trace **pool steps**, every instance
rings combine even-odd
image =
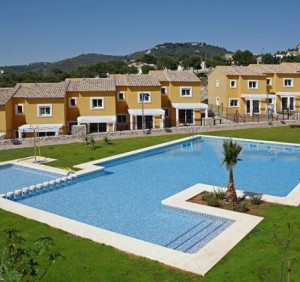
[[[201,221],[201,222],[182,234],[167,244],[166,243],[165,247],[169,248],[186,253],[190,253],[190,254],[194,253],[202,247],[209,241],[209,237],[223,230],[223,229],[227,223],[226,221],[218,222],[208,222],[205,220]]]
[[[8,192],[4,194],[0,194],[0,197],[8,199],[18,199],[21,197],[25,197],[35,193],[39,193],[45,191],[49,189],[54,189],[60,187],[61,187],[61,185],[67,184],[76,178],[78,176],[74,173],[72,173],[57,179],[46,182],[40,183],[36,185],[31,185],[31,186],[16,190],[13,192]]]

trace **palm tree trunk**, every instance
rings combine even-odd
[[[229,178],[227,187],[226,196],[227,201],[231,203],[234,202],[236,203],[237,201],[237,195],[234,186],[233,174],[233,170],[231,166],[229,169]]]

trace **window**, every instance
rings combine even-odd
[[[163,108],[163,109],[165,112],[165,117],[168,118],[170,117],[170,109],[168,108]]]
[[[142,103],[151,103],[151,93],[145,92],[141,92],[140,94],[139,92],[138,98],[138,102],[140,103],[144,102]]]
[[[248,89],[258,89],[258,81],[256,80],[249,80],[248,83]]]
[[[220,82],[219,84],[219,80],[216,80],[216,87],[219,88]]]
[[[69,107],[72,108],[76,107],[77,106],[77,102],[75,97],[70,97],[69,100]]]
[[[293,79],[289,78],[287,78],[283,80],[283,86],[286,87],[293,87]]]
[[[127,124],[127,115],[125,114],[121,114],[123,115],[117,115],[117,124]]]
[[[230,80],[230,88],[236,88],[237,86],[237,81],[235,80]]]
[[[118,95],[118,101],[124,101],[125,99],[125,93],[123,92],[119,92]]]
[[[167,94],[167,90],[166,87],[161,87],[161,95],[166,95]]]
[[[91,98],[90,108],[93,109],[104,109],[104,99],[102,98]]]
[[[271,86],[272,84],[272,79],[271,78],[267,78],[266,82],[267,86]]]
[[[180,90],[180,96],[183,97],[192,97],[192,88],[182,87]]]
[[[52,105],[38,105],[37,107],[38,117],[52,117]]]
[[[239,106],[238,99],[229,99],[229,106],[232,107],[238,107]]]
[[[15,114],[18,115],[23,115],[24,113],[24,104],[16,104],[15,107]]]

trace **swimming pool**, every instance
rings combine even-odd
[[[108,230],[164,246],[187,252],[195,252],[227,228],[232,222],[227,220],[170,209],[161,205],[162,200],[197,183],[201,183],[219,186],[226,186],[228,174],[224,167],[220,166],[222,155],[222,139],[198,138],[192,140],[179,143],[144,152],[130,156],[96,164],[106,170],[80,177],[74,184],[33,197],[23,198],[18,202],[43,210]],[[299,147],[273,145],[262,143],[239,141],[243,147],[241,156],[242,160],[236,167],[234,171],[236,188],[251,192],[283,196],[287,195],[300,181],[296,173],[300,163],[300,152]],[[187,237],[191,237],[188,245],[183,243]]]
[[[80,177],[54,189],[48,189],[42,193],[33,193],[20,200],[13,201],[0,198],[0,208],[45,223],[55,228],[62,229],[75,235],[112,246],[124,251],[152,259],[177,268],[203,275],[219,261],[222,257],[251,231],[263,218],[190,203],[186,201],[204,190],[209,191],[214,188],[209,185],[199,184],[204,178],[202,177],[207,165],[205,161],[207,144],[205,138],[187,138],[181,141],[173,141],[166,144],[136,151],[98,161],[90,162],[76,166],[83,170],[76,173]],[[222,170],[227,184],[227,173],[220,165],[219,159],[214,162],[217,168]],[[190,169],[196,164],[196,173]],[[203,234],[201,229],[209,231]],[[211,158],[216,159],[215,152]]]
[[[0,194],[2,194],[13,191],[29,186],[34,185],[55,179],[62,176],[61,174],[49,172],[50,171],[44,171],[39,169],[29,168],[21,165],[13,164],[9,164],[0,165]]]

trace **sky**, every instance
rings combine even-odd
[[[163,43],[205,42],[207,44],[223,47],[230,51],[243,50],[249,50],[256,54],[271,52],[293,48],[300,42],[299,23],[300,0],[285,1],[273,0],[139,0],[38,0],[0,0],[0,66],[25,64],[37,62],[53,62],[87,53],[94,53],[110,55],[126,55],[137,51],[146,50]]]

